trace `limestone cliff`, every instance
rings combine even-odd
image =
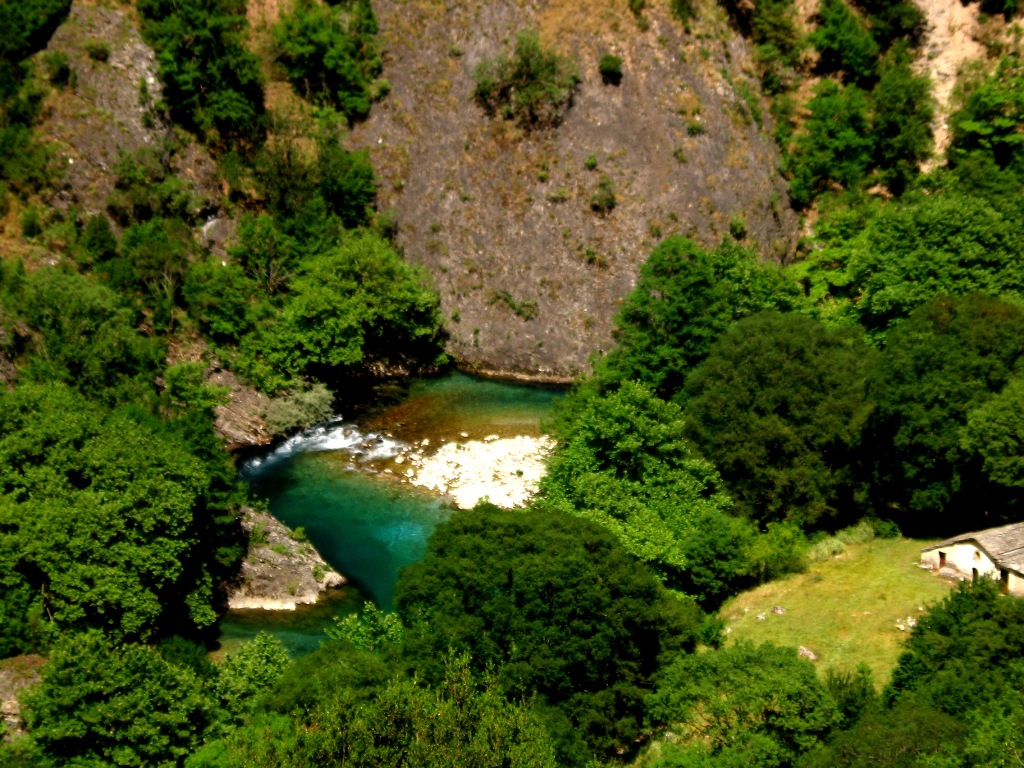
[[[642,23],[629,12],[626,0],[539,0],[532,2],[381,0],[375,3],[391,93],[352,134],[352,145],[369,147],[380,182],[379,206],[394,209],[399,226],[398,241],[409,259],[430,269],[450,321],[451,353],[471,366],[509,372],[570,375],[585,369],[590,354],[610,347],[612,319],[621,300],[634,286],[639,265],[663,236],[682,232],[709,246],[738,231],[767,258],[785,259],[795,246],[798,226],[777,167],[780,155],[770,135],[766,106],[760,102],[748,45],[731,30],[717,5],[706,3],[690,35],[661,2],[648,2]],[[583,80],[559,128],[527,135],[504,120],[489,118],[473,100],[474,69],[482,60],[510,50],[518,30],[538,29],[543,43],[573,58]],[[617,206],[605,216],[591,211],[590,198],[602,173],[613,178]],[[602,82],[597,61],[606,52],[623,59],[623,76],[618,86]],[[597,167],[588,171],[584,162],[593,154]]]

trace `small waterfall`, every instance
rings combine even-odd
[[[356,425],[343,421],[340,417],[305,430],[287,439],[266,455],[252,458],[243,464],[241,471],[246,477],[256,474],[271,464],[307,452],[337,451],[348,455],[353,461],[364,462],[384,460],[396,457],[407,445],[391,437],[373,432],[363,433]]]

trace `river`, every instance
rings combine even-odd
[[[454,512],[448,501],[438,495],[399,482],[393,473],[395,457],[414,444],[425,453],[446,442],[542,435],[541,423],[563,390],[478,379],[456,373],[444,377],[412,381],[406,398],[354,423],[339,419],[292,438],[271,451],[246,462],[240,471],[257,496],[265,498],[272,513],[292,528],[303,527],[311,541],[330,564],[351,581],[347,587],[330,592],[327,601],[291,612],[231,611],[220,622],[222,649],[228,652],[260,631],[268,631],[280,638],[294,655],[314,650],[323,638],[323,629],[337,616],[356,612],[367,599],[388,610],[393,607],[394,588],[400,569],[421,558],[432,530]]]

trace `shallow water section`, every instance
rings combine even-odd
[[[445,500],[428,492],[402,484],[385,472],[393,458],[408,444],[426,442],[428,451],[449,440],[541,435],[541,423],[563,390],[476,379],[458,373],[445,377],[412,382],[406,399],[355,424],[339,418],[292,438],[265,455],[249,460],[241,471],[257,495],[267,499],[271,512],[292,528],[302,527],[326,560],[349,580],[350,586],[334,591],[328,601],[292,612],[232,611],[221,621],[221,643],[226,651],[263,630],[277,635],[295,655],[314,650],[324,637],[323,630],[336,616],[357,612],[365,598],[386,609],[393,608],[394,589],[400,569],[422,558],[428,538],[437,525],[455,512]]]

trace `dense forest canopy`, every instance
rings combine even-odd
[[[297,660],[265,634],[215,664],[209,656],[225,590],[247,548],[238,510],[251,500],[213,424],[226,392],[206,382],[211,359],[269,398],[265,421],[278,436],[316,423],[372,382],[445,367],[445,316],[427,273],[404,259],[390,214],[377,210],[378,179],[367,151],[350,149],[348,134],[389,91],[377,19],[368,0],[286,2],[274,24],[253,31],[242,0],[138,0],[134,22],[155,53],[162,98],[138,94],[155,140],[110,167],[111,193],[98,211],[57,205],[61,174],[40,124],[53,101],[76,83],[67,55],[43,51],[72,8],[68,0],[0,4],[0,303],[0,660],[31,652],[45,657],[40,683],[21,697],[27,732],[0,743],[0,766],[444,766],[713,768],[739,766],[996,766],[1021,753],[1022,602],[1001,596],[994,582],[963,584],[917,618],[889,684],[880,689],[866,668],[818,670],[792,648],[728,642],[717,610],[738,591],[806,569],[810,550],[843,529],[934,538],[1024,518],[1024,278],[1021,274],[1024,100],[1019,44],[1009,34],[962,77],[949,118],[950,147],[935,157],[936,102],[922,67],[927,17],[913,0],[823,0],[806,20],[792,0],[672,2],[670,22],[684,32],[720,11],[749,43],[762,90],[744,101],[769,107],[791,204],[809,224],[796,256],[780,266],[750,245],[741,216],[718,244],[659,234],[615,319],[614,344],[571,389],[549,424],[560,443],[529,509],[503,512],[485,503],[438,526],[423,560],[401,574],[393,615],[372,607],[331,627],[318,651]],[[467,100],[502,141],[549,141],[572,110],[587,68],[534,29],[522,29],[473,69]],[[238,225],[226,248],[214,251],[200,232],[215,210]],[[589,204],[600,220],[617,209],[617,187],[602,171]],[[211,196],[183,169],[197,151],[209,158],[218,191]],[[600,57],[602,87],[618,87],[630,64],[612,51]],[[997,27],[1016,18],[1016,2],[984,2]],[[631,0],[628,24],[649,25],[653,9]],[[299,106],[280,109],[267,78]],[[95,40],[89,60],[104,63],[111,50]]]

